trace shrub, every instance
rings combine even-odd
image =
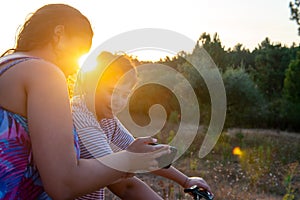
[[[230,127],[235,126],[254,127],[261,126],[264,118],[266,114],[266,102],[262,94],[252,80],[245,70],[241,68],[236,69],[228,68],[223,75],[223,78],[226,91],[227,99],[227,117],[226,121],[225,126]]]

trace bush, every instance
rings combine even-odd
[[[283,102],[281,108],[281,113],[282,117],[286,123],[287,125],[286,129],[293,130],[300,130],[300,77],[300,52],[298,52],[298,56],[296,60],[291,61],[291,62],[288,69],[286,70],[286,74],[284,82],[283,97]]]
[[[236,126],[251,127],[255,127],[262,126],[267,112],[266,102],[262,94],[252,80],[245,70],[241,68],[236,69],[228,68],[223,75],[223,78],[226,91],[227,99],[227,116],[225,126],[230,127]]]

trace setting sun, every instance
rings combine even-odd
[[[81,68],[84,62],[88,55],[89,54],[84,54],[86,55],[81,56],[78,61],[78,63],[80,67]]]
[[[86,72],[91,71],[97,66],[97,63],[96,58],[89,57],[89,54],[84,54],[86,55],[81,56],[78,61],[78,62],[80,69]]]

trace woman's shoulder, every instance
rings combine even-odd
[[[55,92],[55,90],[65,89],[67,86],[67,81],[65,76],[61,69],[55,65],[47,61],[40,59],[33,59],[21,64],[19,65],[24,65],[19,67],[21,76],[24,80],[24,83],[28,86],[41,86],[47,88],[57,88],[51,92]]]
[[[41,58],[37,57],[14,53],[0,58],[0,64],[3,64],[3,67],[12,66],[14,69],[15,73],[18,73],[22,75],[22,77],[31,77],[38,78],[43,77],[44,79],[57,77],[64,78],[66,78],[65,77],[62,71],[54,64]]]
[[[61,69],[59,67],[52,63],[42,59],[33,59],[29,60],[25,63],[22,64],[27,65],[26,68],[26,70],[30,70],[34,73],[33,74],[45,75],[44,79],[45,78],[49,77],[50,78],[57,77],[64,78],[65,80],[65,76]]]

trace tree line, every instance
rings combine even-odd
[[[239,43],[232,48],[225,49],[217,33],[211,35],[207,33],[203,33],[199,38],[196,45],[191,53],[182,51],[172,58],[168,57],[162,59],[157,63],[166,65],[178,71],[189,80],[198,98],[201,114],[201,119],[200,124],[209,125],[211,107],[209,93],[205,83],[202,78],[188,60],[193,59],[197,60],[200,56],[200,49],[203,48],[207,51],[217,66],[222,75],[227,97],[227,113],[225,127],[264,128],[280,129],[291,131],[300,131],[300,47],[298,43],[288,47],[279,43],[272,43],[268,37],[260,43],[255,49],[251,51]],[[159,103],[165,106],[170,120],[174,122],[180,121],[180,107],[176,98],[168,89],[158,85],[147,85],[137,90],[133,95],[130,101],[130,108],[131,112],[141,112],[147,115],[149,107],[154,104]],[[138,65],[144,63],[136,60],[135,61]]]

